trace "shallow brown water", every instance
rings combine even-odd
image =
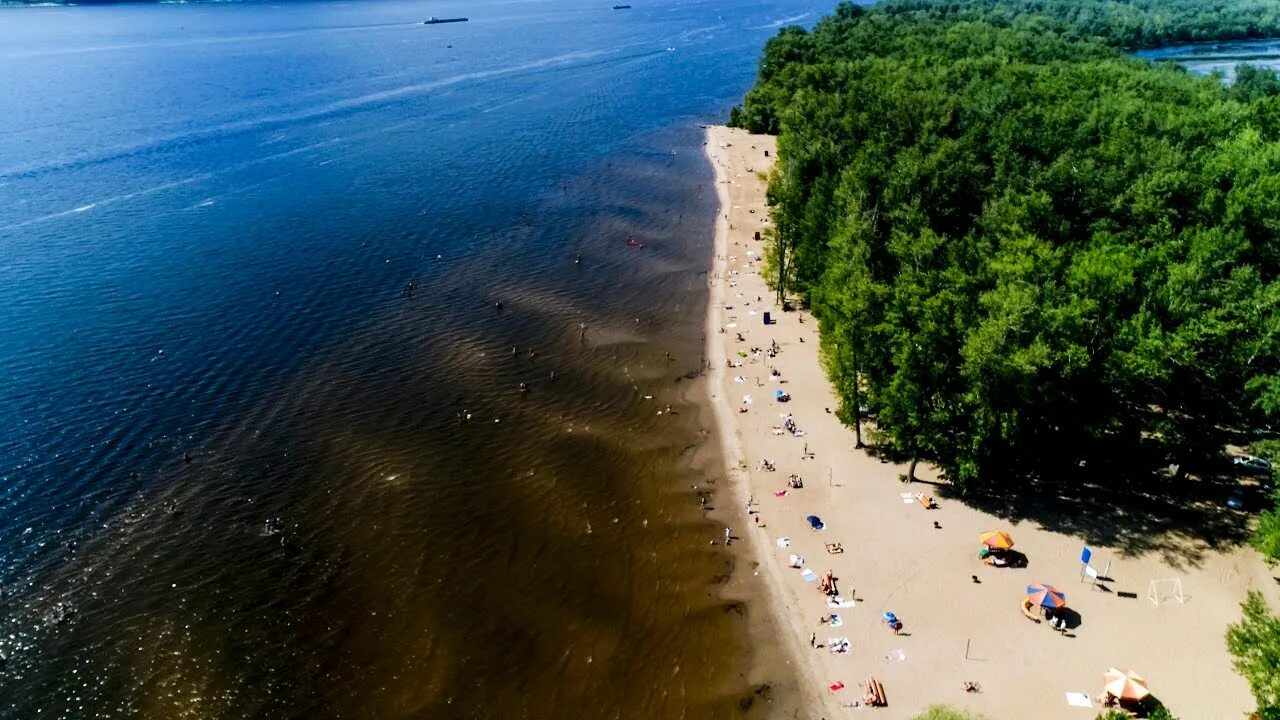
[[[648,142],[679,143],[683,158],[658,154],[593,169],[543,200],[555,214],[610,207],[577,227],[570,247],[553,257],[483,253],[453,261],[449,272],[371,317],[360,332],[309,361],[285,387],[264,392],[247,412],[159,470],[175,480],[110,517],[48,579],[33,618],[57,601],[78,609],[72,621],[44,637],[35,679],[62,698],[44,706],[51,716],[141,717],[567,717],[702,718],[768,714],[772,692],[755,687],[772,671],[751,668],[746,608],[724,592],[733,558],[711,540],[721,531],[698,507],[694,486],[713,489],[719,467],[701,402],[703,286],[710,240],[711,195],[703,191],[699,133],[693,127]],[[665,184],[669,191],[639,201],[627,192],[634,183]]]

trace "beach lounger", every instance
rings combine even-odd
[[[932,497],[923,494],[919,494],[915,497],[925,509],[936,509],[937,505]]]
[[[887,698],[882,683],[872,676],[868,676],[866,683],[867,687],[864,696],[864,701],[869,705],[875,707],[887,706]]]

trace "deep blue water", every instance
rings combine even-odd
[[[719,121],[750,84],[761,44],[784,23],[815,21],[827,0],[648,1],[614,12],[609,1],[437,2],[361,1],[0,8],[0,393],[0,692],[0,717],[564,717],[565,706],[610,718],[732,715],[750,682],[740,661],[742,623],[708,586],[726,561],[705,548],[708,529],[687,486],[707,479],[688,448],[702,445],[698,404],[681,375],[698,367],[713,205],[698,123]],[[424,27],[425,16],[469,15],[470,23]],[[654,415],[659,402],[683,408],[678,417]]]

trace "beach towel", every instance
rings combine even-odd
[[[1074,707],[1092,708],[1092,703],[1089,694],[1085,692],[1065,692],[1067,704]]]
[[[804,559],[796,554],[791,554],[789,557],[789,566],[798,569],[804,565]]]
[[[786,490],[780,490],[773,493],[775,497],[782,497],[786,496],[788,491]]]
[[[784,548],[789,547],[791,541],[790,541],[789,537],[779,537],[776,541],[777,546],[780,548]]]
[[[829,689],[833,692],[837,692],[845,687],[844,682],[836,681],[829,686]]]
[[[738,375],[740,376],[735,376],[734,381],[740,383],[744,383],[748,380],[744,376]]]
[[[843,621],[840,615],[833,613],[830,617],[830,627],[840,627],[843,625]]]
[[[900,649],[891,650],[891,651],[884,656],[884,660],[887,662],[898,662],[905,661],[906,656],[904,651]]]
[[[837,654],[841,654],[848,653],[851,648],[851,643],[847,637],[836,637],[832,638],[828,638],[827,645],[831,652]]]
[[[801,575],[802,579],[806,582],[816,582],[818,578],[817,574],[813,570],[809,568],[802,569]]]
[[[840,596],[835,596],[828,600],[827,607],[835,609],[842,609],[853,608],[857,605],[855,600],[845,600]]]

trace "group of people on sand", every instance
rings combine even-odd
[[[794,436],[797,436],[801,432],[791,415],[789,414],[784,417],[783,428]]]

